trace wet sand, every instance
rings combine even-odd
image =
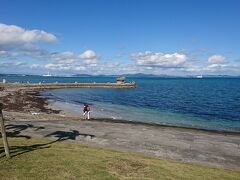
[[[44,97],[40,97],[38,91],[26,90],[22,91],[15,90],[0,92],[0,96],[5,105],[4,114],[7,126],[7,131],[23,138],[38,137],[53,139],[65,138],[72,142],[96,146],[105,147],[118,150],[128,151],[142,153],[152,156],[201,164],[230,169],[235,169],[240,170],[240,133],[230,133],[206,131],[186,128],[181,128],[162,126],[151,124],[127,122],[120,120],[101,119],[83,120],[81,116],[67,112],[63,110],[55,109],[53,105],[49,106],[47,101]]]

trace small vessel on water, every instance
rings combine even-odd
[[[47,77],[48,77],[52,76],[48,71],[48,74],[41,75]]]
[[[203,76],[201,75],[197,75],[196,78],[203,78]]]

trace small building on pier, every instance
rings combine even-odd
[[[117,77],[116,79],[116,83],[119,84],[125,84],[125,77],[121,76],[122,77]]]

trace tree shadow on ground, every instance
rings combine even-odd
[[[20,138],[31,139],[31,136],[26,135],[22,135],[21,132],[29,128],[33,129],[36,131],[37,131],[45,128],[42,126],[36,126],[29,124],[22,124],[18,125],[14,124],[9,124],[5,126],[6,130],[6,134],[8,138]],[[47,148],[51,146],[46,146],[52,143],[46,143],[44,144],[37,144],[25,146],[9,146],[11,157],[14,157],[21,154],[39,149]],[[4,147],[0,147],[0,158],[5,156],[4,151]],[[2,137],[0,134],[0,138]]]
[[[6,131],[7,137],[23,138],[30,139],[31,137],[32,136],[22,135],[21,136],[21,132],[29,128],[35,129],[35,131],[37,131],[41,129],[45,129],[44,127],[40,126],[34,126],[30,124],[26,124],[18,125],[10,124],[5,126],[7,133]]]
[[[49,148],[52,147],[49,145],[55,142],[48,142],[50,143],[35,144],[31,145],[19,146],[9,146],[11,158],[25,153],[31,152],[37,150]],[[0,158],[1,158],[5,156],[4,152],[4,148],[2,147],[0,147]]]
[[[46,143],[42,143],[30,145],[18,146],[9,146],[11,157],[19,156],[19,155],[34,151],[43,149],[50,148],[52,144],[59,141],[72,140],[76,140],[76,136],[90,137],[91,139],[95,137],[95,135],[87,134],[83,134],[76,130],[72,130],[70,131],[56,131],[45,136],[46,137],[53,137],[57,138],[56,140]],[[7,137],[22,138],[31,139],[31,137],[26,135],[21,135],[21,132],[29,128],[32,128],[36,130],[34,131],[37,131],[41,129],[43,129],[45,128],[41,126],[39,127],[34,126],[30,124],[20,125],[8,124],[10,125],[6,125],[7,135]],[[4,147],[0,147],[0,158],[1,158],[5,156],[4,151]],[[1,138],[1,134],[0,136]]]

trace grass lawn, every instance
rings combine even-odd
[[[52,143],[49,141],[38,139],[9,138],[9,143],[11,146],[11,152],[12,158],[8,159],[4,157],[2,139],[0,139],[0,180],[9,179],[79,179],[192,179],[217,179],[215,180],[224,179],[240,179],[240,172],[212,168],[205,166],[196,165],[148,157],[143,155],[131,153],[120,152],[112,150],[100,148],[96,148],[65,142],[56,142]]]

